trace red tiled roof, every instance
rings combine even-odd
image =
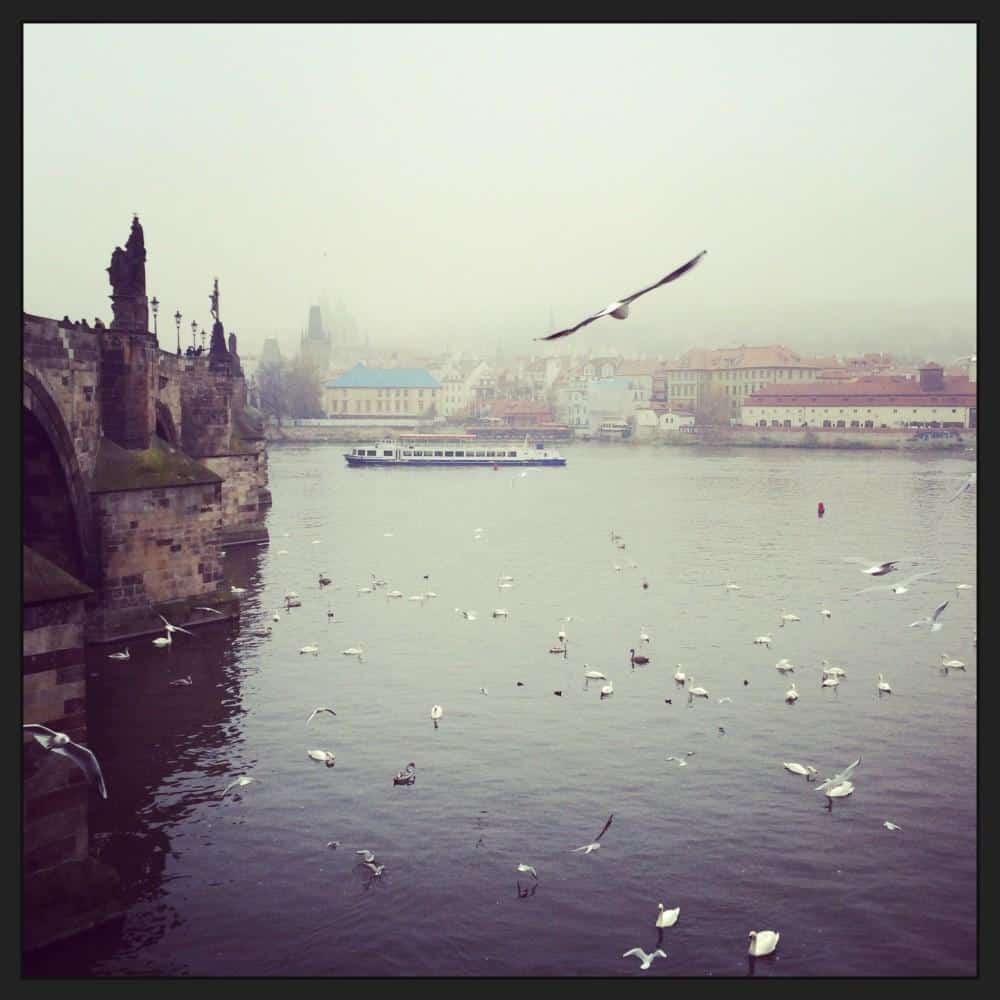
[[[842,367],[840,362],[830,358],[806,358],[781,345],[755,346],[742,345],[738,347],[715,349],[695,348],[683,353],[677,363],[668,366],[673,369],[720,370],[747,368],[815,368]]]
[[[625,360],[619,367],[616,374],[620,376],[634,376],[645,375],[654,376],[661,366],[659,361]]]
[[[545,404],[529,400],[494,400],[491,406],[491,415],[496,417],[532,415],[542,414],[551,415],[550,407]]]
[[[768,386],[743,398],[743,406],[812,406],[816,405],[837,406],[875,405],[880,406],[928,406],[951,407],[976,405],[976,384],[963,376],[944,376],[943,391],[922,390],[918,381],[888,376],[874,376],[845,382],[840,380],[818,381],[802,385],[780,384]]]

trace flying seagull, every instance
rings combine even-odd
[[[973,472],[954,495],[950,497],[948,503],[956,499],[961,495],[976,485],[977,479],[977,473]]]
[[[890,831],[896,831],[901,830],[901,827],[896,824],[888,820],[883,823],[884,828]]]
[[[523,863],[518,863],[516,870],[519,872],[530,874],[536,881],[538,878],[536,871],[534,867]]]
[[[174,625],[168,622],[166,618],[161,615],[158,615],[164,623],[167,633],[180,632],[188,635],[192,635],[192,633],[186,629]]]
[[[100,766],[93,752],[81,745],[74,742],[66,735],[39,724],[27,724],[22,726],[23,732],[27,732],[45,749],[68,758],[81,769],[89,780],[94,783],[102,798],[107,799],[107,792]]]
[[[654,958],[659,957],[667,958],[667,954],[658,948],[649,955],[643,949],[636,947],[624,953],[622,957],[636,956],[641,962],[640,969],[645,970],[649,968]]]
[[[198,610],[214,614],[222,617],[222,612],[216,609],[208,607],[195,607],[194,610]]]
[[[225,788],[222,794],[223,798],[233,787],[243,787],[253,782],[254,778],[244,775],[238,777]]]
[[[581,852],[588,854],[600,848],[600,839],[610,826],[613,819],[613,813],[612,813],[599,834],[595,837],[593,842],[574,849],[573,850],[574,853]]]
[[[816,787],[815,791],[823,791],[828,788],[843,783],[849,783],[847,780],[861,763],[861,756],[856,761],[849,765],[840,772],[829,778]]]
[[[860,571],[871,576],[882,576],[888,573],[896,570],[896,560],[873,564],[867,559],[852,557],[845,557],[843,561],[868,564],[867,568]]]
[[[307,725],[310,724],[315,716],[321,713],[327,713],[334,716],[336,715],[335,711],[330,708],[324,707],[316,707],[307,719]]]
[[[949,602],[945,601],[936,607],[930,615],[911,623],[909,627],[919,627],[923,625],[931,625],[931,631],[940,631],[943,626],[937,619],[947,607]]]
[[[703,251],[689,261],[656,282],[620,300],[611,303],[603,309],[572,327],[561,330],[547,336],[534,339],[545,341],[557,339],[571,334],[602,317],[610,315],[617,319],[625,319],[629,314],[629,305],[641,296],[654,289],[677,279],[696,266],[707,251]]]

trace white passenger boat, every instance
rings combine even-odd
[[[540,442],[530,445],[527,439],[520,446],[507,442],[488,442],[470,435],[443,436],[415,434],[383,439],[374,444],[359,444],[343,454],[350,467],[379,465],[438,466],[565,466],[566,459]]]

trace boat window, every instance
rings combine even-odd
[[[383,454],[385,458],[386,457],[392,457],[393,455],[393,451],[391,450],[384,450]]]
[[[366,455],[372,457],[376,456],[376,451],[374,450],[367,450]]]
[[[455,454],[456,457],[465,457],[465,452],[463,451],[456,451]]]
[[[486,454],[485,451],[476,451],[475,454],[476,457],[485,457]]]
[[[447,450],[443,453],[445,457],[454,457],[454,452],[452,451]]]
[[[516,457],[516,451],[509,451],[507,454],[508,457]]]
[[[487,451],[486,456],[489,457],[496,457],[496,455],[495,451]]]
[[[404,451],[403,453],[404,457],[412,457],[413,453],[410,451]]]
[[[440,451],[434,451],[434,456],[437,457],[442,457],[442,452]]]

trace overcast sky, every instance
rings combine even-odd
[[[531,339],[577,321],[662,276],[704,248],[709,254],[690,274],[642,299],[624,324],[606,317],[562,342],[578,350],[601,346],[666,354],[687,346],[785,342],[792,347],[907,349],[916,336],[974,339],[976,275],[976,30],[974,25],[98,25],[24,26],[24,309],[44,316],[111,320],[107,268],[112,249],[125,243],[133,210],[141,216],[148,251],[147,292],[161,299],[160,341],[174,343],[174,310],[207,326],[212,278],[220,279],[222,320],[249,353],[268,335],[292,345],[315,301],[342,302],[376,346],[540,349]]]

